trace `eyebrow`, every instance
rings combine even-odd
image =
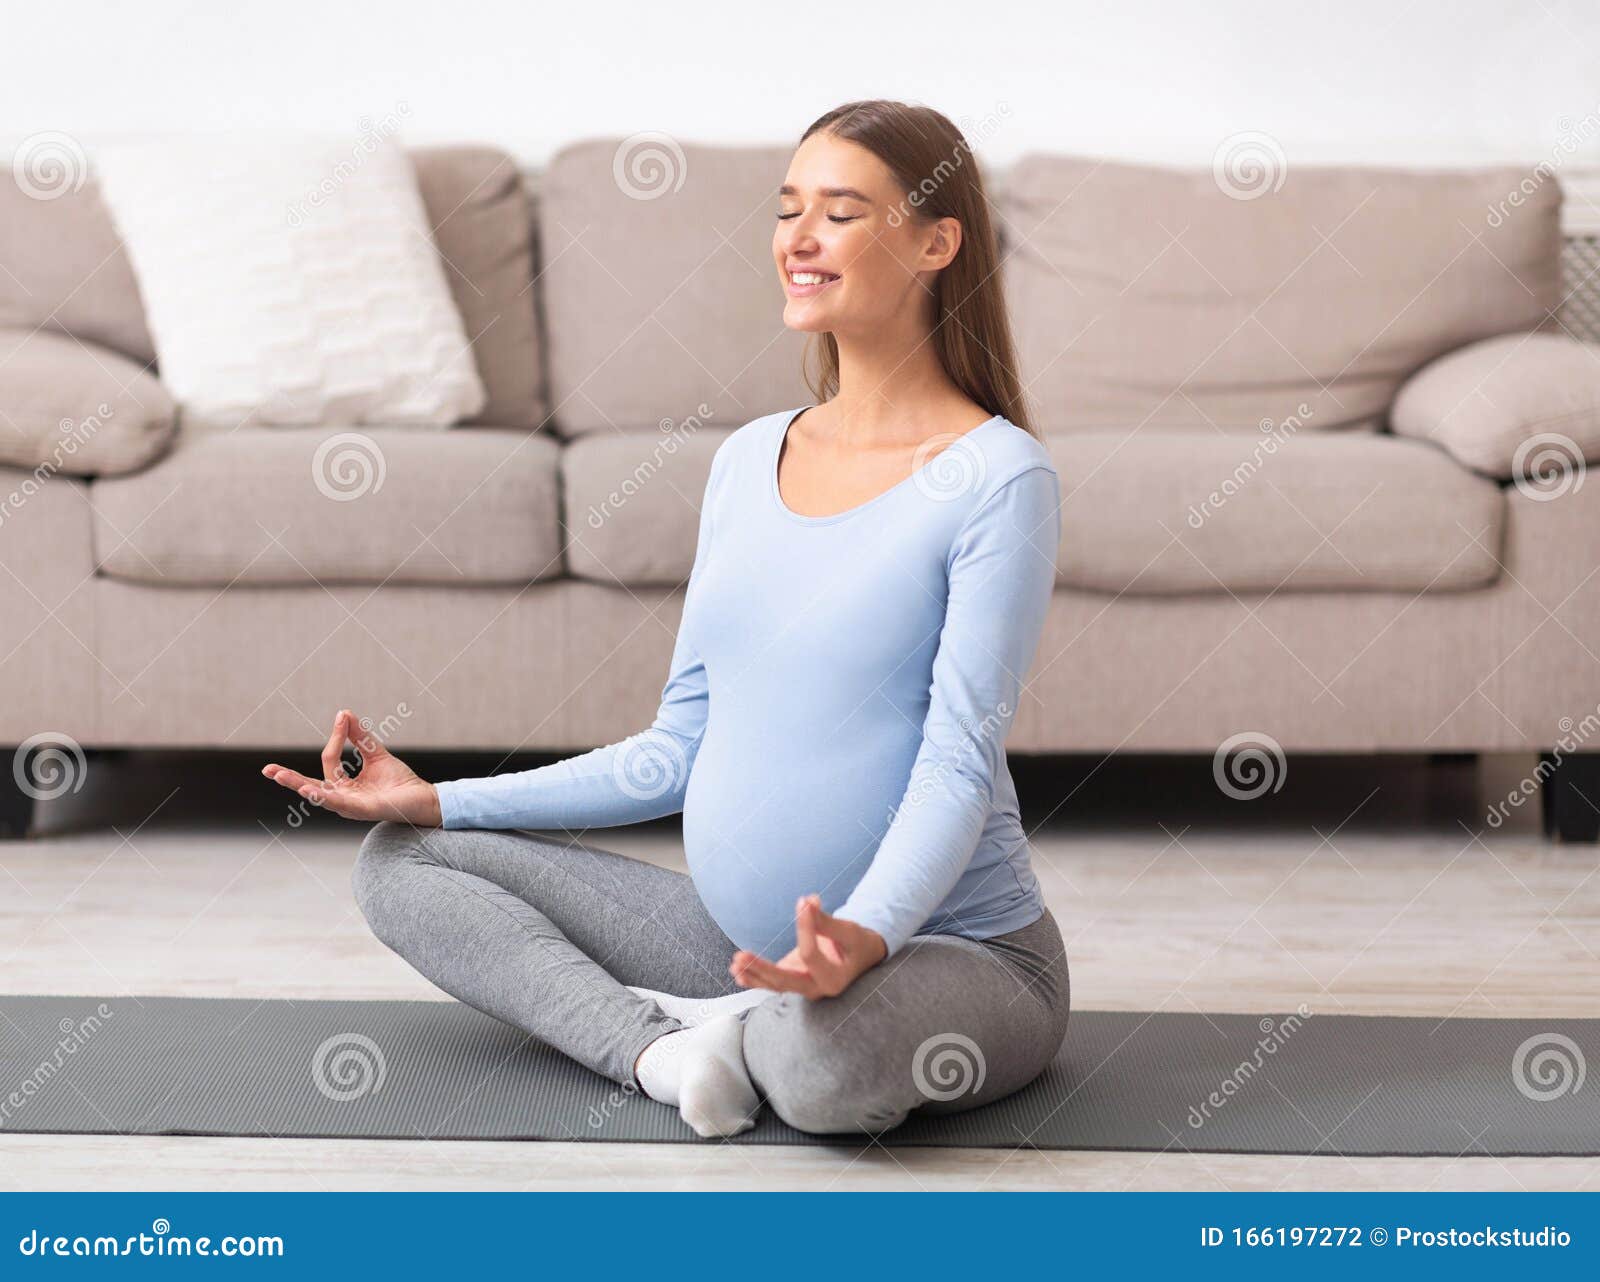
[[[847,198],[870,204],[872,203],[868,197],[857,189],[846,187],[829,187],[821,189],[821,195],[827,198]],[[796,188],[790,184],[783,184],[779,190],[779,196],[793,196],[799,194]]]

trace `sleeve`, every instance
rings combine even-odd
[[[1055,471],[1037,464],[1003,483],[963,524],[949,554],[946,614],[935,659],[922,740],[904,796],[869,868],[835,914],[879,932],[893,956],[934,914],[956,886],[972,858],[991,807],[994,784],[1025,677],[1033,662],[1055,581],[1060,530],[1059,481]]]
[[[715,535],[713,518],[720,452],[715,456],[701,506],[696,551],[668,677],[655,720],[649,728],[619,741],[555,763],[521,772],[437,783],[443,828],[581,829],[642,822],[681,811],[689,778],[707,724],[709,697],[705,667],[694,642],[690,611]]]

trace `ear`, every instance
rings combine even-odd
[[[920,266],[922,270],[935,271],[946,267],[955,257],[962,243],[962,229],[960,221],[953,217],[944,217],[933,223],[925,245]]]

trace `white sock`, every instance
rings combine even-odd
[[[641,987],[629,986],[631,992],[654,1002],[666,1013],[690,1027],[696,1027],[725,1014],[739,1014],[760,1004],[776,993],[765,989],[749,989],[716,998],[696,998],[676,996]]]
[[[635,1072],[646,1095],[660,1102],[678,1106],[683,1119],[702,1137],[730,1136],[752,1127],[761,1102],[745,1067],[742,1049],[743,1025],[737,1015],[725,1014],[699,1026],[669,1033],[653,1041],[640,1056]]]

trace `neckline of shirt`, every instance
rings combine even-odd
[[[767,473],[772,503],[779,513],[795,523],[807,525],[825,525],[847,519],[879,504],[891,496],[917,482],[956,442],[940,451],[907,477],[859,504],[837,513],[822,515],[805,515],[793,511],[782,498],[778,478],[780,460],[789,427],[800,414],[817,406],[808,404],[791,411],[781,422],[767,460]],[[958,440],[965,440],[995,423],[1004,421],[1003,416],[997,414],[959,435]]]

